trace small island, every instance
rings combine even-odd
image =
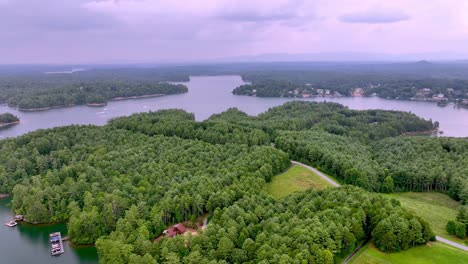
[[[3,127],[18,124],[20,123],[20,121],[18,117],[10,113],[2,113],[4,114],[0,114],[0,127]]]

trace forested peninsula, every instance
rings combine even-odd
[[[188,75],[169,74],[161,70],[157,71],[148,69],[109,69],[107,70],[95,70],[87,72],[77,72],[65,74],[37,74],[19,73],[16,75],[0,75],[0,103],[7,103],[10,107],[14,107],[24,111],[31,111],[46,110],[52,108],[80,105],[99,106],[105,105],[108,101],[115,100],[131,99],[185,93],[188,91],[187,87],[181,84],[173,84],[172,81],[188,81]]]
[[[13,125],[14,124],[18,124],[20,121],[18,117],[10,113],[2,113],[4,114],[0,114],[0,127],[5,126]]]
[[[235,109],[230,109],[203,122],[194,121],[194,115],[181,110],[164,110],[114,119],[106,126],[71,126],[37,131],[18,137],[0,141],[0,193],[13,193],[12,206],[15,213],[24,215],[26,221],[34,223],[67,222],[72,243],[97,245],[101,263],[213,263],[217,262],[242,263],[258,263],[264,261],[274,263],[331,263],[346,256],[370,237],[379,249],[386,252],[394,252],[407,249],[434,239],[434,235],[426,221],[401,207],[398,201],[384,198],[375,192],[414,191],[438,190],[464,202],[468,200],[467,168],[468,144],[466,139],[417,137],[400,136],[405,133],[431,130],[435,124],[409,113],[377,110],[356,111],[334,103],[290,102],[254,117]],[[334,176],[346,186],[322,191],[311,190],[276,200],[261,190],[275,176],[289,167],[291,159],[302,161]],[[205,213],[211,214],[207,227],[193,235],[160,238],[165,228],[184,221],[187,225]]]
[[[312,75],[310,78],[306,73],[297,81],[282,80],[287,78],[288,74],[283,78],[277,78],[282,73],[272,73],[272,76],[261,76],[263,77],[245,75],[244,79],[252,83],[239,86],[233,90],[233,94],[263,97],[287,97],[300,98],[323,97],[353,97],[374,96],[389,99],[411,100],[436,102],[440,104],[444,103],[453,102],[461,106],[468,106],[468,80],[434,79],[376,79],[373,75],[365,76],[357,76],[345,78],[341,76],[332,79],[325,77]]]

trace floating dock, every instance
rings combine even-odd
[[[19,224],[14,220],[13,220],[11,221],[10,221],[4,224],[7,226],[10,227],[14,227]]]
[[[51,255],[54,256],[56,256],[64,253],[64,249],[62,240],[61,233],[60,232],[56,232],[51,234],[50,235],[51,251]]]

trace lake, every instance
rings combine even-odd
[[[231,107],[236,107],[251,115],[256,115],[265,111],[272,107],[294,100],[317,101],[327,101],[340,103],[352,109],[379,109],[409,111],[425,118],[440,122],[440,128],[445,132],[443,136],[468,137],[468,110],[455,108],[449,105],[443,108],[431,103],[423,102],[388,100],[375,97],[369,98],[312,98],[304,99],[282,98],[262,98],[242,96],[234,96],[231,92],[234,88],[244,83],[240,76],[197,76],[191,78],[190,82],[185,83],[189,89],[188,93],[161,97],[109,102],[108,106],[98,107],[79,106],[55,109],[39,112],[21,112],[4,105],[0,107],[0,112],[10,112],[18,116],[21,120],[21,124],[1,129],[0,138],[13,137],[35,130],[74,124],[85,124],[104,125],[111,118],[140,112],[155,111],[160,109],[179,108],[195,114],[197,120],[203,120],[215,113],[219,113]],[[65,242],[65,254],[58,257],[51,257],[49,251],[48,234],[54,231],[61,231],[66,233],[66,225],[41,226],[21,225],[14,228],[8,228],[2,225],[0,229],[0,257],[7,263],[97,263],[97,254],[95,248],[78,248],[70,247],[69,243]],[[0,204],[0,220],[5,222],[14,216],[8,206],[8,199],[1,199]]]
[[[388,100],[376,97],[366,98],[353,97],[345,98],[309,98],[305,99],[283,98],[262,98],[243,96],[235,96],[230,92],[236,87],[244,83],[240,76],[192,76],[190,82],[185,83],[189,89],[189,93],[161,97],[109,102],[108,106],[98,107],[79,106],[55,109],[39,112],[21,112],[4,105],[0,107],[0,112],[10,112],[18,116],[21,120],[21,124],[6,128],[0,129],[0,138],[17,136],[34,130],[74,124],[87,124],[104,125],[111,118],[140,112],[155,111],[160,109],[177,108],[186,110],[195,114],[197,120],[203,120],[215,113],[219,113],[231,107],[236,107],[251,115],[256,115],[265,111],[272,107],[280,105],[286,102],[295,100],[336,102],[345,105],[352,109],[378,109],[408,111],[425,118],[440,122],[440,127],[444,132],[444,136],[463,137],[468,137],[468,109],[456,108],[452,105],[440,107],[434,103],[411,101]]]
[[[65,253],[60,256],[52,257],[50,254],[50,246],[48,241],[50,233],[58,231],[62,232],[62,235],[67,233],[65,224],[40,226],[35,226],[22,223],[14,227],[6,227],[3,223],[13,219],[14,216],[10,209],[9,205],[10,199],[0,199],[0,219],[1,223],[0,228],[0,263],[25,263],[46,264],[63,263],[72,264],[76,263],[91,264],[98,263],[97,250],[93,247],[71,247],[69,242],[64,242]]]

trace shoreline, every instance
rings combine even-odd
[[[254,97],[263,98],[284,98],[301,99],[322,98],[326,99],[329,98],[371,98],[376,97],[382,99],[395,101],[399,101],[418,102],[431,103],[437,105],[437,103],[441,101],[439,100],[423,99],[411,99],[389,98],[377,96],[368,95],[358,96],[348,96],[344,95],[340,96],[318,96],[316,95],[308,97],[290,96],[292,97],[272,96],[261,96],[246,94],[236,94],[232,92],[231,92],[233,95],[240,96]],[[448,104],[452,104],[457,107],[461,108],[468,109],[468,105],[466,105],[458,103],[454,100],[447,100]]]
[[[87,103],[86,105],[90,107],[99,107],[106,106],[107,104],[107,102],[103,103]]]
[[[435,133],[437,136],[440,132],[439,133],[439,129],[432,129],[434,130],[421,131],[409,132],[405,132],[400,135],[404,136],[408,136],[423,135],[431,135]]]
[[[118,97],[110,99],[109,101],[118,101],[134,99],[150,98],[153,97],[161,97],[167,95],[165,94],[150,94],[148,95],[134,96],[122,97]]]
[[[0,123],[0,128],[9,126],[14,125],[20,124],[20,121],[16,121],[14,122],[4,123]],[[0,197],[1,199],[1,195],[0,193]]]
[[[62,108],[76,106],[75,104],[71,104],[69,105],[54,106],[39,108],[18,108],[17,107],[18,111],[27,112],[35,112],[44,111],[52,109]]]
[[[98,107],[105,106],[109,103],[108,102],[115,101],[119,101],[135,99],[141,99],[145,98],[160,97],[168,95],[166,94],[152,94],[148,95],[135,96],[123,97],[118,97],[110,99],[106,102],[102,103],[90,103],[82,104],[91,107]],[[18,111],[27,112],[36,112],[45,111],[53,109],[71,107],[76,106],[80,106],[75,104],[71,104],[69,105],[54,106],[39,108],[18,108],[17,107]],[[180,93],[175,93],[178,94]]]
[[[1,194],[0,192],[0,199],[8,198],[11,197],[11,194]]]

